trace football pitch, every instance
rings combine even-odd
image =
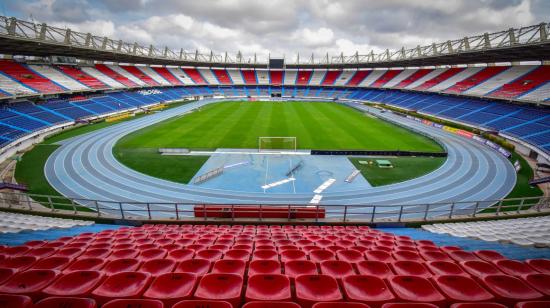
[[[298,149],[351,150],[393,150],[438,152],[442,151],[441,147],[433,140],[379,119],[366,115],[348,107],[334,103],[304,102],[243,102],[239,101],[210,104],[192,113],[168,120],[133,133],[121,139],[115,147],[115,152],[133,149],[180,148],[211,150],[218,148],[235,148],[258,149],[258,138],[264,136],[289,136],[296,137]]]

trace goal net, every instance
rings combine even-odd
[[[259,137],[259,152],[266,151],[296,151],[297,147],[297,137]]]

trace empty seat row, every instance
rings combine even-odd
[[[95,223],[92,221],[88,221],[68,219],[44,217],[40,216],[21,214],[4,212],[0,212],[0,233],[17,233],[23,231],[30,231],[43,230],[56,229],[69,228],[77,226],[87,226]]]

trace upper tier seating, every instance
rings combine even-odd
[[[509,83],[504,84],[502,87],[490,93],[489,96],[493,97],[506,98],[512,98],[516,97],[537,87],[547,82],[548,82],[548,76],[550,76],[550,66],[540,66],[535,69],[517,79],[516,79]]]
[[[258,84],[258,83],[255,70],[251,69],[242,69],[241,72],[242,77],[246,85],[253,85]]]
[[[341,70],[329,70],[324,77],[323,81],[322,81],[321,85],[328,86],[335,84],[335,83],[338,79],[341,76],[342,72]]]
[[[232,84],[231,78],[228,74],[228,72],[224,69],[212,69],[212,73],[213,72],[217,79],[221,84],[230,85]]]
[[[169,68],[163,67],[152,67],[148,69],[150,69],[154,70],[154,72],[163,78],[168,84],[175,85],[183,85],[184,83],[176,76],[175,76]]]
[[[511,243],[523,246],[546,247],[550,247],[550,216],[542,216],[544,217],[524,218],[489,221],[461,223],[448,223],[428,225],[423,225],[422,229],[435,233],[448,234],[459,237],[468,237],[493,242]]]
[[[502,86],[515,80],[523,76],[528,73],[536,67],[532,66],[511,66],[506,69],[500,73],[475,86],[464,92],[464,94],[471,95],[475,95],[482,96],[487,95],[492,92],[498,89]]]
[[[14,247],[0,246],[0,294],[0,303],[32,302],[46,308],[44,302],[56,303],[57,307],[127,307],[220,307],[233,308],[246,307],[387,307],[391,305],[398,307],[445,307],[465,303],[476,303],[476,307],[486,307],[480,302],[496,302],[512,307],[523,300],[542,301],[548,298],[548,282],[550,270],[550,260],[538,259],[521,262],[507,259],[492,251],[475,251],[475,261],[454,262],[454,253],[469,253],[457,247],[439,247],[429,241],[416,241],[406,236],[399,236],[362,226],[317,226],[287,225],[283,226],[227,225],[145,225],[64,237],[51,241],[33,241]],[[382,254],[388,255],[385,262],[378,261]],[[436,258],[446,261],[432,261]]]
[[[7,60],[0,60],[0,71],[36,91],[43,93],[58,93],[68,91],[55,83],[50,80],[36,73],[24,65],[13,61]]]
[[[399,80],[398,76],[399,77],[403,77],[405,75],[406,77],[407,72],[411,72],[413,74],[411,74],[399,82],[395,84],[394,85],[395,80],[391,80],[386,87],[388,87],[403,88],[408,86],[412,83],[425,76],[434,70],[432,69],[423,69],[413,70],[407,69],[394,78],[395,79]]]
[[[137,68],[146,75],[153,79],[157,84],[164,85],[172,85],[173,83],[165,78],[166,75],[169,78],[175,79],[171,74],[170,75],[166,69],[166,68],[161,67],[139,66]],[[159,72],[163,72],[163,75],[159,74]]]
[[[31,69],[52,81],[59,85],[60,85],[67,89],[72,91],[87,90],[90,88],[79,82],[58,70],[52,66],[46,65],[28,65]]]
[[[442,73],[438,75],[433,78],[426,81],[420,85],[413,89],[421,91],[427,90],[454,76],[459,73],[464,69],[462,68],[451,68],[446,70]]]
[[[309,85],[314,86],[322,85],[320,84],[323,82],[324,78],[327,73],[327,70],[314,70],[311,76],[309,83]]]
[[[283,81],[284,71],[278,70],[270,70],[269,73],[270,79],[270,83],[273,85],[282,85],[283,83]]]
[[[311,70],[300,70],[297,72],[297,76],[295,82],[296,85],[308,85],[312,77],[313,73],[313,71]]]
[[[110,78],[127,87],[136,87],[139,85],[143,85],[146,83],[142,81],[133,81],[138,79],[123,69],[118,66],[109,66],[102,64],[96,64],[94,68]]]
[[[338,86],[343,86],[347,84],[355,74],[358,71],[354,70],[346,69],[341,72],[341,73],[337,78],[333,84],[333,85]]]
[[[258,69],[256,70],[255,70],[258,82],[258,84],[263,85],[270,85],[269,72],[268,70],[264,70]]]
[[[216,78],[216,76],[210,68],[198,68],[197,70],[207,83],[211,85],[215,85],[224,84]]]
[[[126,86],[122,83],[118,81],[103,73],[94,67],[81,67],[81,70],[87,74],[99,80],[110,87],[116,89],[122,88],[126,88]]]
[[[183,70],[192,80],[195,84],[199,85],[203,85],[208,84],[201,74],[197,69],[193,68],[183,68]]]
[[[387,72],[387,70],[377,69],[367,71],[362,71],[365,72],[364,74],[369,74],[356,86],[367,87],[373,87],[373,83],[377,81],[382,76]],[[359,71],[358,75],[361,71]],[[350,86],[353,84],[349,84]]]
[[[240,69],[230,68],[226,69],[227,73],[228,71],[229,76],[231,79],[233,84],[242,85],[245,83],[242,75]]]
[[[158,86],[160,83],[156,81],[148,75],[143,72],[138,66],[133,66],[127,65],[129,66],[119,66],[120,70],[115,68],[114,66],[110,66],[111,69],[115,70],[121,74],[134,82],[139,85],[143,85],[146,84],[152,86]],[[126,74],[129,73],[131,74]]]
[[[349,80],[346,84],[346,86],[358,86],[361,84],[363,84],[363,82],[366,78],[372,71],[368,70],[359,70],[355,72],[355,74]]]
[[[64,65],[60,65],[56,67],[64,73],[69,76],[90,88],[97,89],[104,89],[109,87],[99,80],[85,73],[76,67]]]
[[[404,70],[396,69],[391,69],[386,71],[377,79],[369,86],[373,87],[381,87],[398,75]]]
[[[45,230],[63,228],[69,228],[77,226],[85,226],[95,224],[91,221],[87,221],[67,219],[43,217],[39,216],[0,212],[0,233],[17,233],[23,231]]]

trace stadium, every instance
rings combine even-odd
[[[482,12],[494,10],[489,21],[451,26],[460,9],[436,0],[433,8],[404,4],[364,2],[355,9],[381,15],[406,11],[415,29],[400,23],[389,25],[371,15],[357,17],[350,3],[337,1],[318,12],[317,4],[243,1],[242,13],[215,1],[206,4],[165,1],[79,1],[29,1],[0,3],[0,123],[0,307],[271,308],[527,307],[550,307],[550,24],[534,17],[547,16],[548,8],[536,1],[480,6]],[[447,13],[449,25],[434,29],[418,15],[426,9],[434,20]],[[350,22],[365,23],[359,30],[369,40],[351,39],[357,29]],[[295,16],[299,24],[282,25],[282,13]],[[346,12],[344,31],[334,19]],[[232,53],[211,51],[226,47],[243,49]],[[509,24],[518,20],[533,20],[531,25]],[[345,53],[350,44],[358,51]]]

